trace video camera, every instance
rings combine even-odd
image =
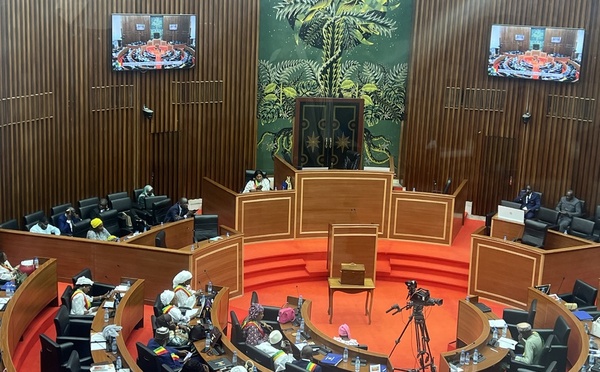
[[[413,306],[432,306],[436,305],[441,306],[443,303],[443,299],[434,298],[430,297],[430,291],[426,289],[422,288],[417,288],[417,283],[415,280],[405,281],[405,283],[408,289],[408,294],[407,299],[409,300],[408,305]]]

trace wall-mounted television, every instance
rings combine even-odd
[[[111,46],[112,64],[112,70],[117,71],[177,69],[187,69],[195,66],[196,56],[196,16],[191,14],[120,14],[112,14],[112,42]]]
[[[488,67],[488,75],[502,77],[562,82],[577,82],[580,78],[580,74],[582,62],[585,30],[576,28],[548,27],[509,25],[495,24],[491,28]]]

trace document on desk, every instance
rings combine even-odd
[[[101,332],[96,332],[98,333],[92,333],[90,337],[90,347],[92,351],[97,350],[106,350],[106,341]]]
[[[495,328],[501,329],[504,328],[507,324],[505,320],[503,319],[490,319],[489,322],[490,327],[492,328],[496,327]]]
[[[194,309],[187,310],[184,315],[191,319],[192,318],[197,315],[197,314],[199,310],[198,308],[194,308]]]
[[[498,341],[498,347],[502,348],[507,349],[515,350],[515,347],[518,342],[512,339],[511,339],[504,337],[500,337],[500,338]]]
[[[126,285],[121,284],[116,286],[115,289],[116,292],[127,292],[127,291],[130,287]]]

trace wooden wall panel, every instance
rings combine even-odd
[[[599,137],[600,133],[598,100],[600,96],[600,87],[597,83],[600,65],[596,64],[600,33],[597,22],[600,16],[599,3],[594,0],[567,2],[560,0],[502,0],[490,2],[475,0],[416,0],[408,93],[407,120],[401,146],[400,168],[405,174],[399,174],[409,188],[430,191],[434,180],[439,184],[449,176],[455,179],[469,179],[468,199],[473,201],[473,213],[482,215],[494,209],[501,198],[514,198],[521,187],[528,182],[543,194],[543,203],[553,208],[566,189],[573,188],[577,197],[586,200],[590,213],[600,201],[600,171],[597,160],[600,155]],[[586,28],[583,64],[580,81],[574,84],[494,78],[488,77],[486,68],[491,24]],[[499,185],[489,185],[484,178],[495,169],[484,170],[494,161],[489,155],[497,157],[497,164],[514,163],[514,172],[506,175]],[[508,147],[487,148],[490,138],[497,138],[496,143],[514,143],[514,153],[507,154]],[[528,110],[533,114],[530,123],[524,126],[520,117]]]
[[[119,191],[129,191],[150,183],[157,193],[176,199],[182,196],[200,197],[202,176],[207,176],[236,190],[243,184],[245,169],[252,168],[255,161],[257,52],[258,0],[136,1],[103,2],[83,0],[59,0],[44,4],[31,0],[7,0],[0,2],[0,32],[4,35],[0,50],[0,167],[2,182],[0,193],[0,222],[40,209],[49,210],[52,205]],[[181,71],[115,72],[111,71],[111,13],[193,14],[197,16],[197,48],[195,69]],[[154,110],[154,117],[149,121],[141,114],[144,105]]]

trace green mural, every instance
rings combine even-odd
[[[339,97],[364,99],[364,120],[363,165],[387,164],[390,155],[398,160],[400,129],[404,117],[410,40],[412,25],[412,0],[262,0],[261,4],[258,76],[258,112],[259,128],[257,150],[257,166],[262,169],[271,170],[273,155],[292,152],[292,129],[296,97]]]

